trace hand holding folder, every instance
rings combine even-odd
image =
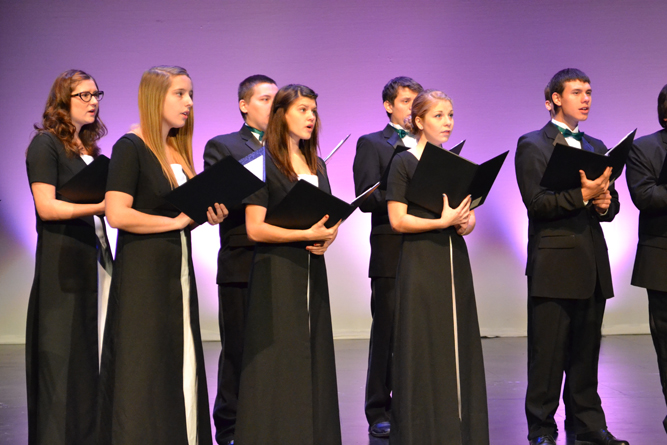
[[[268,213],[265,219],[266,223],[288,229],[305,230],[319,222],[325,215],[329,215],[329,219],[324,223],[325,227],[330,228],[340,221],[348,218],[354,211],[379,185],[378,182],[349,204],[309,183],[300,179],[278,205]]]
[[[601,176],[608,167],[613,167],[609,182],[613,183],[621,174],[626,162],[628,154],[632,146],[636,129],[629,133],[615,146],[604,155],[560,144],[556,144],[539,185],[553,191],[562,191],[581,187],[581,179],[579,171],[583,171],[589,180],[593,180]]]
[[[427,143],[407,190],[406,199],[440,215],[443,209],[443,194],[447,195],[450,207],[457,208],[467,196],[471,195],[471,202],[470,209],[474,209],[484,203],[509,151],[503,153],[479,165],[472,162],[450,151],[445,150],[432,144]]]
[[[109,158],[101,154],[92,162],[74,176],[57,190],[58,194],[73,203],[82,204],[96,204],[102,202],[105,198],[107,178],[108,174]]]
[[[173,190],[165,196],[166,200],[171,203],[198,224],[202,224],[207,221],[207,211],[209,207],[215,208],[216,203],[222,203],[229,209],[239,206],[245,198],[263,187],[264,183],[258,176],[263,175],[263,161],[262,157],[263,151],[257,154],[259,150],[239,162],[230,156],[225,158],[179,187]],[[253,161],[257,162],[262,167],[261,172],[255,174],[241,164],[244,162],[249,163]]]

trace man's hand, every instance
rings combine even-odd
[[[598,213],[602,215],[606,213],[611,203],[611,194],[607,189],[605,192],[599,195],[593,199],[593,205]]]
[[[607,167],[601,176],[594,180],[588,180],[585,174],[582,170],[579,171],[580,175],[583,200],[587,202],[606,192],[609,186],[609,181],[612,170],[612,167]]]

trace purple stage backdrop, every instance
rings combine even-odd
[[[156,64],[176,64],[187,68],[194,82],[196,113],[194,155],[198,172],[203,168],[202,153],[206,141],[215,135],[236,131],[242,124],[235,93],[239,81],[251,74],[265,73],[280,84],[304,83],[318,92],[323,131],[321,148],[324,155],[349,132],[353,136],[328,165],[334,194],[346,200],[353,199],[352,165],[357,137],[383,128],[387,120],[381,101],[381,89],[387,80],[400,74],[413,77],[425,87],[442,89],[454,99],[456,126],[449,146],[466,138],[465,157],[479,162],[506,150],[512,150],[487,203],[477,211],[477,230],[467,238],[474,273],[481,328],[484,335],[525,335],[526,284],[524,275],[527,217],[516,186],[513,161],[518,136],[542,127],[549,118],[543,104],[543,88],[554,73],[564,67],[579,67],[591,77],[594,94],[591,117],[580,129],[604,140],[610,147],[635,127],[639,136],[658,130],[655,105],[658,92],[667,81],[667,54],[664,29],[665,8],[663,0],[533,1],[360,1],[317,2],[301,0],[197,1],[126,1],[0,0],[0,83],[3,87],[0,115],[4,172],[0,177],[0,342],[23,342],[28,296],[33,274],[36,235],[34,210],[25,172],[25,150],[32,136],[32,124],[39,121],[52,80],[65,69],[80,68],[94,75],[105,94],[100,113],[110,132],[101,142],[102,152],[109,156],[114,142],[138,120],[136,98],[141,72]],[[367,336],[370,323],[368,266],[370,217],[359,212],[341,227],[338,239],[327,254],[335,336],[342,337]],[[629,285],[635,246],[638,213],[631,203],[623,175],[618,185],[623,210],[613,223],[605,225],[617,297],[609,302],[604,327],[606,333],[648,332],[645,292]],[[215,276],[218,229],[206,226],[194,231],[193,242],[204,339],[218,338]]]

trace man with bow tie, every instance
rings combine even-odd
[[[564,69],[555,74],[549,84],[554,116],[542,129],[519,137],[515,161],[517,181],[529,217],[527,267],[528,289],[528,382],[525,406],[531,445],[554,445],[558,431],[554,416],[560,401],[563,373],[565,377],[563,396],[566,413],[565,428],[567,433],[573,436],[575,445],[628,445],[626,441],[616,439],[608,430],[598,391],[598,363],[602,324],[606,299],[613,297],[612,281],[606,243],[600,223],[612,221],[620,208],[617,193],[610,181],[611,167],[596,179],[589,179],[580,171],[581,187],[558,191],[545,189],[540,183],[556,143],[603,154],[608,150],[601,141],[581,132],[578,123],[587,120],[592,102],[590,80],[580,69]]]
[[[395,302],[395,279],[402,235],[394,232],[390,226],[384,190],[377,189],[361,206],[361,210],[372,214],[372,227],[370,239],[371,251],[369,270],[371,281],[371,311],[373,318],[369,351],[369,360],[366,385],[365,411],[369,426],[369,433],[376,437],[389,437],[390,430],[391,392],[390,372],[391,366],[391,340]],[[356,195],[359,195],[381,180],[395,151],[399,146],[402,150],[416,146],[417,140],[403,128],[405,119],[410,116],[412,101],[424,88],[412,78],[401,76],[391,79],[384,87],[382,93],[383,105],[390,122],[381,131],[360,136],[357,145],[353,168]]]
[[[219,326],[222,345],[218,371],[218,388],[213,411],[213,418],[216,429],[216,442],[221,445],[230,445],[234,443],[234,437],[243,345],[243,337],[248,294],[248,283],[255,243],[248,239],[245,224],[245,210],[243,205],[236,208],[229,208],[229,215],[220,225],[220,239],[221,245],[218,257],[218,270],[217,277],[219,304]],[[205,169],[230,155],[238,161],[262,147],[263,134],[267,127],[272,103],[278,88],[272,79],[264,75],[253,75],[243,80],[238,87],[238,104],[244,123],[239,131],[215,137],[207,142],[204,151],[204,165]]]

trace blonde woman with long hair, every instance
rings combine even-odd
[[[387,191],[388,213],[392,228],[403,235],[396,280],[396,303],[392,383],[393,387],[390,445],[446,444],[451,445],[489,445],[486,391],[482,351],[471,268],[464,236],[472,232],[476,222],[474,210],[470,210],[470,195],[454,209],[450,206],[447,195],[443,195],[443,210],[438,214],[407,200],[406,193],[427,143],[440,146],[448,140],[454,127],[453,101],[441,91],[425,90],[414,99],[410,118],[406,119],[406,129],[418,137],[417,146],[397,155],[390,167]]]
[[[144,72],[139,88],[140,126],[120,139],[113,147],[106,197],[106,210],[110,225],[119,229],[116,255],[118,268],[112,282],[102,358],[99,444],[169,444],[206,445],[212,443],[206,382],[199,324],[197,296],[191,257],[190,218],[165,201],[162,196],[195,175],[192,158],[193,108],[193,86],[187,71],[179,67],[157,66]],[[221,222],[228,212],[223,206],[216,204],[215,209],[209,208],[208,217],[210,225]]]

